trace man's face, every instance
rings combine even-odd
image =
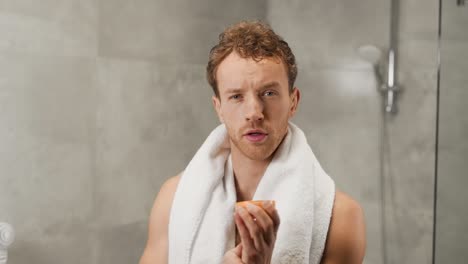
[[[289,94],[287,73],[284,64],[278,59],[264,59],[258,62],[250,58],[242,58],[236,52],[232,52],[219,65],[216,73],[219,97],[213,96],[213,103],[219,118],[226,126],[230,138],[232,151],[239,151],[245,156],[253,160],[264,160],[270,158],[287,132],[288,120],[295,114],[300,96],[299,90],[296,88]],[[253,130],[259,130],[258,133],[249,133]]]

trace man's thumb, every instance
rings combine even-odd
[[[237,256],[241,257],[242,247],[242,243],[239,243],[234,250],[234,252]]]

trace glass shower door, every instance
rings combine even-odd
[[[435,252],[434,263],[440,264],[445,263],[461,263],[468,259],[468,212],[467,208],[468,194],[466,189],[468,185],[468,96],[468,1],[459,0],[441,1],[440,46],[439,105],[438,122],[437,168],[435,233],[434,248]]]

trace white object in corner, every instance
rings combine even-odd
[[[13,243],[15,235],[13,227],[9,224],[8,223],[0,222],[0,264],[5,264],[7,263],[8,255],[8,247]]]

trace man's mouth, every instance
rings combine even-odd
[[[254,132],[249,132],[244,136],[251,142],[256,143],[261,142],[266,138],[268,134],[263,132],[264,131],[252,131]]]

